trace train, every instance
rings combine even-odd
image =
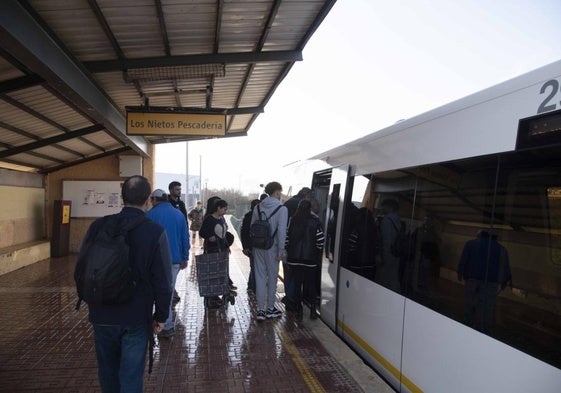
[[[320,269],[319,317],[398,392],[561,392],[561,60],[438,108],[403,121],[293,165],[288,183],[294,191],[303,186],[311,187],[322,208],[321,218],[326,236]]]

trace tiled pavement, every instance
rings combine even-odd
[[[357,392],[363,391],[342,367],[313,335],[308,325],[322,322],[318,320],[298,322],[289,313],[279,319],[255,322],[255,302],[248,297],[245,288],[248,261],[238,249],[231,254],[231,277],[239,288],[236,304],[225,310],[206,310],[198,293],[194,263],[179,274],[176,288],[182,299],[176,306],[176,336],[170,340],[161,340],[155,351],[154,369],[151,375],[145,374],[145,392],[204,392],[221,393],[264,392]],[[75,256],[46,260],[0,277],[0,392],[98,392],[97,370],[91,329],[87,319],[87,306],[83,306],[80,311],[75,311],[76,296],[72,276]]]

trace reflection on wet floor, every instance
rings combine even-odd
[[[237,249],[231,256],[231,276],[239,289],[235,304],[224,310],[206,310],[198,293],[194,263],[179,274],[176,288],[182,300],[176,305],[176,334],[174,338],[160,340],[156,349],[153,373],[145,376],[145,392],[359,392],[363,391],[336,360],[332,358],[306,325],[320,321],[297,322],[290,313],[280,319],[255,322],[255,302],[245,292],[247,259]],[[87,307],[75,311],[76,296],[72,276],[75,256],[46,260],[0,277],[0,321],[3,327],[0,337],[0,392],[98,392],[97,370],[91,329],[87,319]]]

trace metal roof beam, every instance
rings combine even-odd
[[[52,86],[65,97],[76,104],[83,113],[87,113],[94,122],[103,125],[108,132],[141,155],[148,156],[148,143],[144,138],[126,135],[126,119],[116,106],[111,102],[93,80],[75,59],[71,57],[45,29],[25,8],[22,4],[15,0],[2,0],[0,4],[0,40],[4,49],[8,51],[11,55]]]
[[[302,51],[297,50],[293,51],[278,51],[256,52],[228,53],[207,54],[193,55],[169,56],[144,58],[126,59],[106,60],[83,62],[84,66],[92,73],[101,72],[121,71],[128,69],[159,67],[182,66],[212,64],[260,63],[265,62],[294,62],[303,60]]]
[[[47,160],[60,163],[64,163],[64,161],[36,152],[25,152],[25,154],[26,154]],[[4,143],[0,142],[0,147],[5,147],[3,148],[9,149],[14,148],[14,146]],[[17,161],[2,159],[0,161],[14,163]],[[36,169],[41,168],[39,167],[32,167]],[[17,165],[26,165],[21,163]],[[0,152],[4,154],[4,151]]]
[[[187,107],[173,108],[162,106],[128,106],[125,108],[129,111],[144,112],[148,113],[153,112],[176,113],[215,114],[221,114],[229,116],[235,115],[254,114],[259,114],[264,112],[264,106],[248,107],[224,109],[225,108],[197,108]]]
[[[126,146],[117,149],[98,154],[84,158],[84,159],[68,162],[64,164],[53,167],[45,168],[38,171],[42,174],[47,174],[66,168],[105,157],[117,154],[128,151],[132,148]]]
[[[26,152],[40,148],[46,146],[86,135],[103,130],[104,128],[99,125],[95,125],[67,133],[62,134],[47,138],[21,146],[13,147],[9,148],[8,150],[0,151],[0,159],[13,155]]]
[[[42,139],[36,135],[30,133],[0,121],[0,127],[8,130],[19,135],[32,139],[36,141],[40,141]],[[80,153],[57,144],[53,144],[51,147],[64,151],[76,156],[82,157],[84,156]]]
[[[32,75],[28,75],[0,82],[0,95],[3,94],[40,85],[45,82],[42,78],[34,74],[30,74]]]

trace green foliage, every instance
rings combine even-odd
[[[240,221],[236,228],[237,231],[244,215],[250,208],[250,201],[256,197],[243,195],[241,191],[233,189],[223,189],[219,190],[215,189],[208,189],[204,191],[205,200],[203,202],[206,209],[206,201],[213,196],[217,196],[224,200],[228,203],[228,214],[232,214],[232,224],[236,226],[235,221]]]
[[[243,220],[243,215],[242,218],[238,218],[234,216],[232,216],[230,221],[233,227],[233,228],[237,233],[240,238],[241,238],[241,232],[240,230],[241,224]]]

